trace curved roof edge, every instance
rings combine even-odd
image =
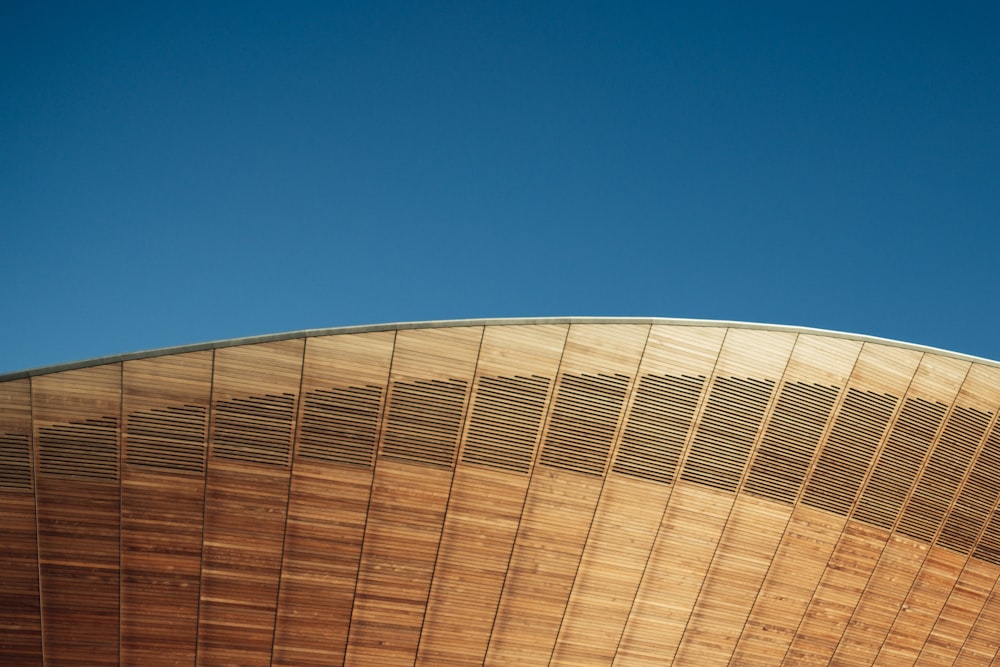
[[[220,348],[300,338],[393,330],[475,326],[543,324],[649,324],[759,329],[810,334],[876,343],[936,354],[992,366],[1000,367],[1000,361],[983,358],[932,347],[872,336],[808,327],[732,321],[645,317],[600,317],[571,316],[565,317],[490,318],[423,321],[332,327],[227,339],[105,356],[33,368],[0,374],[0,382],[125,361]]]

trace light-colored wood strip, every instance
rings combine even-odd
[[[311,338],[306,341],[300,408],[298,450],[292,473],[272,665],[343,665],[373,474],[373,455],[378,435],[378,425],[387,385],[395,333],[391,331]],[[340,390],[353,387],[370,388],[371,403],[363,404],[364,414],[358,415],[359,406],[347,393],[323,405],[324,411],[316,415],[304,414],[305,404],[314,393]],[[368,465],[345,463],[342,452],[368,447],[372,450],[350,460],[368,460]],[[303,429],[315,428],[304,439]],[[307,440],[311,448],[304,451],[302,441]],[[319,423],[315,425],[308,423],[313,415]]]
[[[636,373],[649,332],[649,325],[571,325],[559,371],[559,381],[543,434],[539,463],[534,469],[484,664],[545,664],[550,660],[601,490],[603,474],[610,460],[611,450],[622,419],[627,390]],[[562,467],[560,462],[575,437],[593,453],[584,473]],[[595,378],[589,389],[573,393],[573,400],[581,401],[585,408],[566,406],[567,378]],[[591,413],[582,423],[570,424],[559,420],[572,409]],[[589,391],[603,384],[616,391],[603,394]]]
[[[461,462],[455,472],[417,656],[417,665],[474,665],[483,663],[528,486],[532,466],[568,330],[566,325],[487,327],[482,341],[472,402],[461,449]],[[487,422],[495,405],[505,398],[509,405],[518,405],[519,414],[506,417],[507,423],[494,432]],[[502,449],[515,439],[520,443],[517,449]],[[523,387],[528,393],[511,394]]]
[[[221,434],[220,415],[246,397],[286,396],[294,403],[300,384],[304,341],[300,339],[220,349],[215,352],[209,458],[206,482],[204,540],[201,577],[197,660],[199,665],[223,664],[266,665],[270,663],[284,535],[290,471],[287,457],[294,427],[294,411],[280,420],[265,412],[266,420],[250,412],[246,422],[225,421],[227,432]],[[243,455],[239,447],[258,419],[266,428],[265,437]],[[278,452],[277,456],[261,461],[261,453]],[[219,445],[224,436],[225,448]]]
[[[121,639],[122,664],[150,665],[195,664],[204,507],[204,474],[204,466],[211,387],[212,351],[208,351],[123,362],[124,461],[122,476],[121,528],[122,532]],[[162,414],[173,420],[173,409],[185,407],[183,426],[181,444],[198,457],[182,459],[186,469],[178,469],[173,442],[161,434],[166,427],[174,427],[176,423],[156,418]],[[135,458],[133,448],[139,449],[144,455]]]
[[[614,471],[605,483],[550,664],[557,665],[610,664],[615,654],[670,494],[671,486],[658,481],[646,481],[641,474],[652,480],[672,478],[674,472],[662,476],[654,467],[666,459],[675,460],[690,435],[694,412],[704,392],[704,379],[711,374],[726,331],[716,328],[689,329],[680,327],[654,326],[650,332],[638,373],[640,380],[650,377],[689,378],[698,380],[699,391],[690,397],[691,414],[677,412],[668,430],[676,429],[677,433],[658,432],[660,439],[666,435],[677,443],[677,453],[630,452],[630,463],[624,475]],[[623,432],[623,441],[629,440],[630,426],[639,428],[636,422],[653,418],[638,412],[634,398]],[[624,453],[620,445],[615,470]],[[661,409],[678,409],[671,405],[657,405]]]
[[[851,341],[831,341],[812,336],[798,336],[782,379],[780,393],[753,461],[762,460],[768,469],[757,473],[753,478],[759,482],[753,487],[767,497],[743,495],[737,497],[688,624],[693,630],[685,634],[674,660],[679,664],[728,664],[791,516],[792,505],[774,502],[773,498],[796,498],[801,490],[804,473],[827,427],[836,395],[854,368],[861,346]],[[795,473],[792,459],[776,459],[774,455],[782,447],[790,449],[795,444],[806,448],[801,465],[802,473]],[[790,474],[779,478],[772,468],[783,462]],[[830,385],[818,385],[810,381],[821,377]],[[789,485],[782,493],[775,493],[781,485]]]
[[[851,520],[832,556],[828,566],[805,615],[797,638],[790,648],[786,661],[790,664],[812,664],[830,660],[835,653],[851,618],[862,597],[891,533],[887,528],[864,525]],[[943,364],[925,354],[910,384],[901,410],[887,437],[887,443],[875,464],[876,473],[885,464],[887,452],[898,446],[904,448],[915,442],[924,457],[941,424],[945,408],[937,408],[939,400],[954,400],[968,369],[968,364],[956,361]],[[859,503],[864,503],[873,488],[870,478],[861,492]],[[907,493],[918,469],[918,464],[902,484]]]
[[[698,416],[691,445],[683,464],[680,479],[672,493],[623,634],[615,664],[671,664],[681,642],[734,502],[734,496],[759,437],[767,409],[773,402],[773,387],[786,369],[796,339],[793,335],[729,329],[714,368],[708,396]],[[732,427],[732,434],[723,436]],[[704,516],[694,519],[703,510]]]
[[[955,661],[956,666],[984,667],[992,664],[1000,651],[1000,633],[996,632],[1000,625],[1000,583],[994,585],[971,631],[967,637]]]
[[[808,475],[801,497],[815,499],[812,506],[802,503],[795,507],[735,650],[733,659],[737,664],[772,665],[781,663],[799,629],[810,600],[824,573],[830,557],[846,525],[844,514],[850,510],[868,464],[882,441],[895,404],[894,396],[902,396],[919,362],[919,354],[889,347],[866,344],[862,348],[853,368],[843,400]],[[840,509],[840,514],[834,513],[829,509]]]
[[[970,557],[938,617],[923,647],[915,664],[922,667],[952,665],[974,627],[1000,575],[1000,567]]]
[[[387,441],[394,428],[406,428],[402,421],[394,422],[394,415],[419,413],[434,403],[430,393],[405,408],[397,406],[396,383],[448,383],[452,387],[462,387],[449,404],[448,424],[463,421],[483,334],[482,326],[397,331],[391,371],[389,399],[372,489],[346,655],[346,664],[412,665],[415,660],[444,520],[461,431],[436,427],[435,432],[416,431],[399,440]],[[421,448],[433,445],[438,461],[443,453],[446,463],[419,463]],[[385,456],[387,444],[393,444],[392,457]],[[407,446],[416,450],[416,456],[405,455]],[[407,394],[407,401],[419,394]]]
[[[111,364],[32,378],[35,443],[46,429],[61,429],[58,458],[69,463],[51,468],[50,474],[39,471],[36,481],[43,645],[46,664],[97,665],[117,664],[119,660],[119,603],[120,497],[117,469],[121,388],[121,365]],[[85,462],[93,445],[102,459],[110,453],[110,463],[99,466],[97,474],[77,462]],[[36,449],[36,458],[48,455]],[[96,421],[101,427],[91,428]]]

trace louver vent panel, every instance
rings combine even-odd
[[[904,513],[898,529],[902,533],[924,541],[932,541],[964,476],[989,423],[991,415],[977,410],[963,407],[955,407],[946,424],[938,443],[932,452],[928,464]]]
[[[535,444],[543,415],[550,382],[548,378],[536,376],[526,377],[480,377],[470,419],[462,461],[523,473],[528,472],[532,463]]]
[[[206,408],[187,405],[182,407],[171,407],[133,413],[127,416],[125,439],[126,463],[129,465],[200,473],[204,471],[206,432]]]
[[[31,490],[31,468],[29,438],[25,435],[15,434],[0,434],[0,488],[11,490]]]
[[[118,420],[112,416],[72,423],[41,427],[39,433],[39,474],[58,476],[73,476],[86,478],[114,480],[118,478]]]
[[[383,388],[376,386],[356,386],[351,387],[312,391],[305,394],[299,440],[299,455],[309,459],[371,467],[376,444]]]
[[[913,483],[948,406],[938,403],[932,403],[922,399],[906,399],[899,418],[890,433],[886,444],[852,517],[886,529],[891,528]]]
[[[683,480],[713,487],[731,492],[735,491],[771,397],[774,383],[768,380],[717,377],[714,381],[702,419],[698,426],[689,455],[681,475]]]
[[[453,467],[458,439],[460,434],[468,382],[453,379],[446,381],[393,382],[389,404],[386,433],[382,452],[385,457],[443,467]]]
[[[213,456],[224,459],[284,466],[288,464],[294,414],[295,398],[293,394],[284,393],[280,395],[253,396],[246,398],[236,398],[230,401],[216,402],[213,429]]]
[[[641,379],[628,417],[625,424],[623,436],[613,467],[614,472],[668,484],[673,481],[678,460],[688,435],[704,384],[705,377],[644,375]]]
[[[805,504],[843,515],[848,513],[898,401],[894,396],[872,392],[866,392],[851,388],[846,396],[802,498]]]
[[[592,475],[603,475],[614,437],[630,378],[622,375],[563,374],[560,379],[558,391],[541,457],[541,463],[551,467]]]
[[[747,491],[784,503],[792,503],[797,496],[816,448],[822,436],[840,388],[799,382],[784,384],[775,409],[752,465],[745,487]]]
[[[991,432],[962,492],[946,522],[939,539],[941,545],[964,554],[972,550],[977,535],[989,517],[991,509],[1000,495],[1000,423],[998,421]]]
[[[1000,508],[996,508],[993,512],[989,523],[981,539],[974,552],[975,557],[996,565],[1000,565]]]

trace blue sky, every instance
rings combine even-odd
[[[4,3],[0,9],[0,237],[0,372],[165,346],[309,328],[429,319],[579,315],[727,319],[807,326],[888,337],[1000,360],[996,259],[1000,222],[1000,53],[995,34],[1000,12],[993,3],[671,3],[572,2],[64,3]]]

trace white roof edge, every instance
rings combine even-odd
[[[0,373],[0,382],[125,361],[198,351],[300,338],[393,330],[477,326],[561,324],[651,324],[685,326],[703,326],[768,330],[842,338],[893,346],[965,360],[970,362],[1000,367],[1000,362],[988,359],[942,349],[879,337],[809,327],[734,321],[673,318],[633,317],[568,316],[556,317],[489,318],[403,322],[331,327],[226,339],[105,356],[5,373]]]

